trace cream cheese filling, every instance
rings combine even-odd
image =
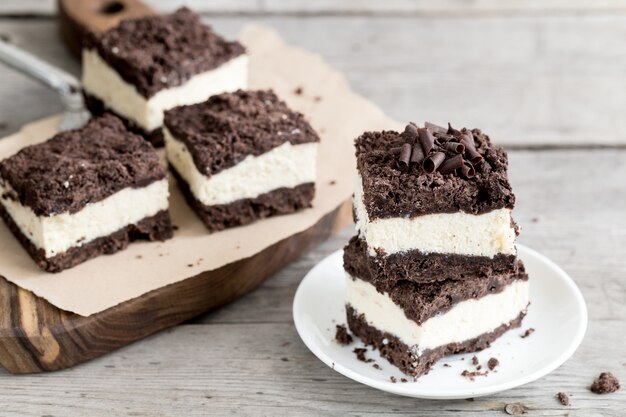
[[[511,221],[511,211],[505,208],[478,215],[461,212],[422,215],[411,218],[387,218],[370,220],[363,199],[362,178],[357,176],[353,201],[356,214],[356,228],[359,234],[367,243],[370,255],[376,255],[376,249],[382,249],[387,255],[412,250],[418,250],[424,253],[443,253],[464,255],[493,257],[498,254],[516,255],[515,240],[516,234]]]
[[[315,182],[316,174],[316,159],[318,147],[318,142],[295,145],[287,142],[263,154],[256,156],[249,155],[242,161],[232,167],[219,172],[211,176],[206,175],[198,170],[188,149],[184,143],[174,137],[168,129],[164,128],[164,138],[167,157],[169,162],[188,185],[195,198],[206,206],[228,204],[241,199],[253,198],[279,188],[292,188],[302,184]]]
[[[79,247],[98,238],[107,236],[129,225],[137,223],[141,220],[155,215],[159,212],[168,209],[169,190],[167,179],[161,179],[141,188],[126,188],[100,201],[86,205],[83,209],[75,213],[66,212],[47,216],[37,216],[31,208],[23,205],[18,201],[6,197],[0,198],[0,202],[23,234],[39,249],[44,249],[47,259],[64,252],[73,247]],[[7,182],[0,179],[0,196],[14,191]],[[67,187],[72,187],[69,181]]]
[[[395,335],[410,347],[416,346],[418,354],[428,349],[432,349],[452,343],[466,341],[492,331],[502,325],[507,324],[518,317],[521,312],[526,310],[529,302],[529,281],[515,280],[499,293],[487,295],[478,299],[471,299],[460,302],[446,312],[428,319],[420,325],[406,317],[403,310],[385,293],[379,293],[373,285],[360,279],[355,279],[347,275],[346,303],[352,307],[358,315],[363,314],[367,323],[381,331]]]
[[[85,49],[82,54],[83,58],[83,66],[82,81],[84,90],[104,102],[106,106],[121,116],[133,122],[145,131],[150,132],[160,127],[163,123],[163,112],[177,106],[193,104],[204,101],[213,95],[234,91],[247,88],[248,56],[242,55],[237,57],[212,70],[197,74],[181,85],[161,90],[151,97],[147,99],[139,93],[135,86],[127,82],[110,66],[102,58],[96,50]]]

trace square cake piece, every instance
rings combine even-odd
[[[163,16],[153,16],[122,21],[119,25],[99,35],[91,34],[86,38],[83,53],[83,70],[82,79],[87,107],[96,115],[108,110],[121,117],[132,130],[143,135],[158,147],[162,145],[162,132],[163,112],[176,106],[201,102],[213,95],[247,88],[247,67],[248,59],[244,48],[240,43],[226,41],[201,22],[200,17],[185,7],[172,14]]]
[[[375,278],[387,279],[391,277],[416,281],[444,280],[450,277],[459,279],[468,274],[514,272],[516,253],[515,242],[517,228],[510,215],[515,202],[507,174],[507,156],[503,149],[493,145],[488,136],[477,129],[460,131],[441,128],[418,129],[411,123],[403,133],[389,131],[365,133],[356,140],[357,174],[353,202],[356,227],[361,241],[357,246],[368,253],[372,269],[378,271]],[[409,155],[406,168],[400,168],[400,149],[404,146]],[[433,160],[439,165],[434,172],[427,172]],[[473,165],[466,149],[463,144],[472,149]],[[463,148],[463,154],[454,153]]]
[[[165,112],[164,137],[168,161],[189,203],[211,232],[245,224],[274,215],[290,213],[311,206],[315,191],[316,159],[319,137],[302,114],[293,111],[271,91],[239,91],[214,96],[204,103],[178,107]]]
[[[509,329],[520,325],[529,304],[529,281],[522,262],[517,259],[515,243],[517,229],[510,216],[515,200],[507,176],[507,155],[502,149],[494,146],[480,130],[445,128],[429,124],[424,129],[410,123],[402,133],[390,131],[365,133],[355,141],[358,173],[354,196],[354,213],[358,235],[352,238],[344,251],[344,266],[347,276],[346,306],[348,324],[352,332],[407,374],[417,377],[427,372],[436,361],[448,354],[481,350]]]
[[[172,228],[168,212],[169,189],[165,171],[154,148],[141,137],[127,131],[122,121],[111,115],[92,120],[83,128],[58,134],[46,142],[26,147],[14,155],[0,162],[0,213],[8,226],[39,267],[50,272],[58,272],[103,254],[112,254],[127,247],[129,242],[136,239],[163,240],[172,237]]]

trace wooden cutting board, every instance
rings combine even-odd
[[[76,365],[107,353],[228,303],[252,291],[270,276],[311,248],[351,222],[351,204],[346,200],[308,229],[284,239],[252,256],[158,289],[93,315],[85,317],[59,309],[42,298],[0,277],[0,364],[12,373],[31,373],[58,370]],[[116,24],[120,19],[154,13],[147,6],[135,1],[59,0],[61,32],[69,47],[78,54],[82,35],[86,29],[101,30]]]

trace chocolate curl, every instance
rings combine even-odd
[[[466,157],[473,165],[477,165],[481,163],[483,159],[482,155],[476,150],[474,141],[472,133],[465,133],[461,139],[461,144],[463,144],[465,148],[465,153]]]
[[[464,164],[459,170],[460,175],[464,178],[469,179],[475,176],[475,169],[470,163],[466,162]]]
[[[420,144],[422,148],[424,155],[428,155],[432,149],[435,143],[435,139],[431,132],[426,129],[418,129],[419,139]]]
[[[447,129],[438,125],[426,121],[424,124],[425,128],[430,131],[434,133],[446,133]]]
[[[452,141],[446,143],[446,150],[450,152],[458,154],[462,154],[465,150],[465,146],[463,144],[456,142],[452,142]]]
[[[405,128],[404,132],[404,136],[408,139],[413,139],[413,140],[418,137],[418,133],[417,128],[414,124],[410,123]]]
[[[439,168],[439,172],[442,174],[449,174],[454,172],[455,170],[464,166],[463,156],[460,154],[458,154],[444,161]]]
[[[423,161],[425,157],[420,145],[416,144],[417,145],[413,146],[410,160],[410,168],[413,168],[417,166]]]
[[[445,159],[445,153],[441,152],[435,152],[427,157],[424,161],[423,165],[425,173],[431,173],[435,172],[444,161]]]
[[[409,170],[409,167],[411,155],[411,145],[407,143],[403,145],[401,149],[400,154],[398,161],[398,166],[401,171],[405,172]]]
[[[390,152],[393,154],[391,155],[398,156],[400,154],[402,147],[394,147],[390,149]]]
[[[447,133],[456,136],[461,136],[462,134],[461,132],[456,129],[453,128],[449,122],[448,124],[448,128]]]

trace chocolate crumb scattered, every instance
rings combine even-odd
[[[559,402],[564,406],[569,406],[570,404],[568,395],[562,392],[560,392],[556,394],[556,396]]]
[[[533,217],[531,220],[531,222],[536,223],[540,220],[536,217]]]
[[[533,333],[534,333],[535,329],[533,328],[529,328],[519,337],[524,338],[525,338],[529,336]]]
[[[450,367],[452,366],[446,363],[445,364],[444,362],[443,367]]]
[[[477,356],[473,356],[472,359],[472,363],[473,365],[477,365],[479,364],[479,360],[478,360]]]
[[[497,359],[493,357],[488,360],[488,366],[489,370],[493,370],[492,371],[500,364],[498,359]]]
[[[599,377],[594,380],[590,388],[593,393],[600,394],[613,393],[620,389],[620,384],[618,380],[612,373],[608,372],[602,372]]]
[[[136,255],[136,257],[135,258],[139,260],[144,258],[143,257],[142,255]]]
[[[395,376],[391,376],[390,379],[392,383],[397,383],[397,378]]]
[[[336,332],[335,339],[339,344],[343,345],[347,345],[353,342],[353,337],[349,334],[345,325],[336,325]]]
[[[376,363],[374,363],[373,366],[375,369],[379,370],[383,369]]]
[[[192,264],[188,264],[187,266],[191,268],[191,267],[195,266]]]
[[[335,185],[336,183],[336,181],[334,180],[332,180],[328,183],[331,185]]]
[[[322,97],[320,96],[315,96],[314,99],[314,101],[318,102],[322,100]]]
[[[282,360],[280,361],[287,362],[290,360],[288,358],[284,357],[280,359]]]
[[[407,383],[409,381],[405,378],[401,378],[401,382],[403,383]]]
[[[299,86],[294,90],[294,94],[297,95],[302,95],[303,93],[303,88],[300,86]]]
[[[528,408],[524,405],[520,403],[510,403],[512,404],[507,404],[504,409],[505,412],[509,415],[519,415],[526,414]]]
[[[476,370],[481,370],[482,369],[482,365],[477,365],[476,368]]]
[[[476,376],[487,376],[488,372],[488,371],[481,372],[477,371],[473,371],[465,370],[461,373],[461,376],[468,378],[470,381],[474,381]]]
[[[367,349],[363,348],[356,348],[352,351],[356,354],[358,360],[364,362],[369,363],[375,361],[372,359],[367,359],[365,355],[365,354],[367,351]]]
[[[178,226],[173,224],[172,227],[173,230],[175,231],[179,230],[179,227]]]

